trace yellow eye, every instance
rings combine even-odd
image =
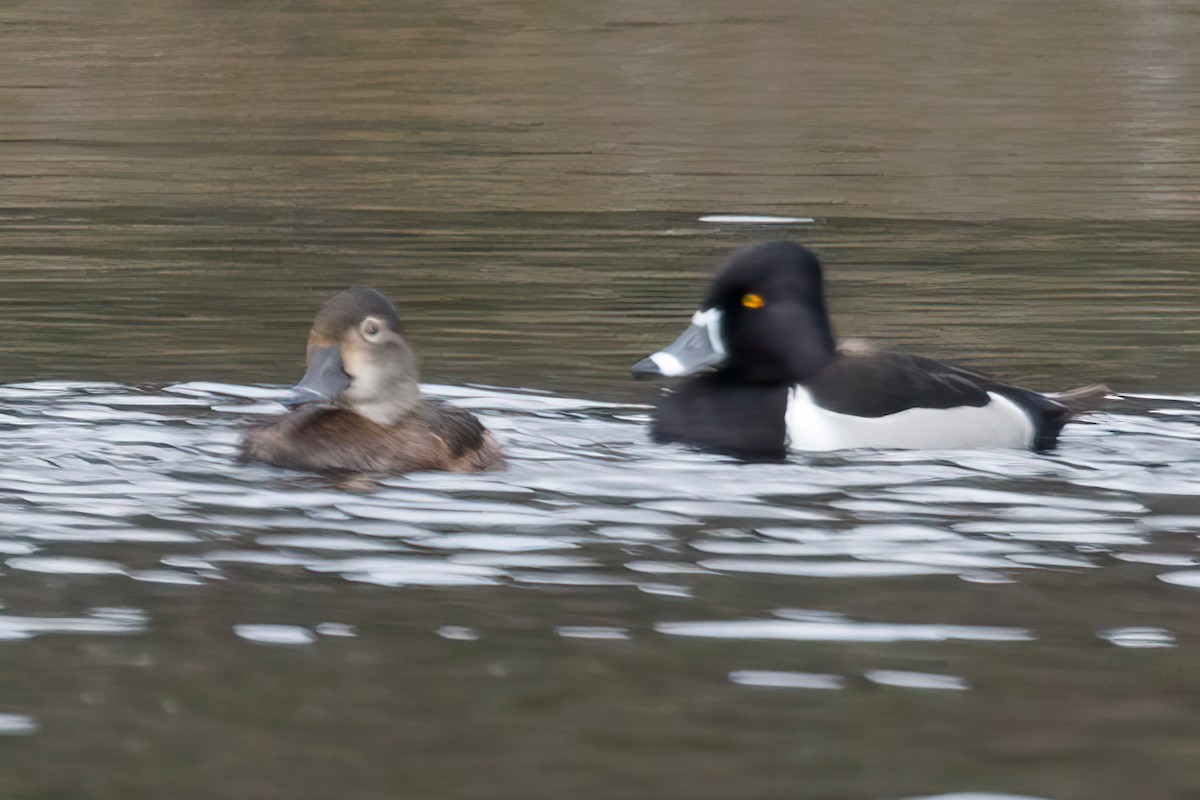
[[[759,309],[765,306],[765,302],[761,296],[752,293],[744,295],[741,302],[744,307],[751,309]]]

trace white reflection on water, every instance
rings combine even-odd
[[[32,717],[26,715],[10,713],[0,713],[0,736],[8,736],[29,735],[37,732],[39,726],[37,720]]]
[[[1115,645],[1126,648],[1139,649],[1148,649],[1169,648],[1177,646],[1175,637],[1168,629],[1152,627],[1124,627],[1098,631],[1097,635]]]
[[[348,580],[384,586],[471,586],[494,585],[503,574],[500,570],[486,566],[459,564],[430,558],[410,557],[380,557],[364,557],[308,563],[308,568],[316,572],[337,573]]]
[[[510,552],[511,553],[544,550],[574,549],[580,546],[570,541],[544,536],[530,536],[487,534],[446,534],[426,543],[427,547],[449,550]]]
[[[741,225],[765,225],[810,224],[816,221],[813,218],[739,214],[711,214],[697,218],[702,222],[714,224]]]
[[[714,572],[742,572],[810,577],[843,578],[888,577],[945,574],[949,571],[926,565],[862,561],[790,561],[719,558],[700,560],[697,565]]]
[[[768,688],[813,689],[818,690],[838,690],[843,688],[844,680],[841,676],[828,674],[781,671],[757,670],[735,670],[729,674],[729,680],[735,684]]]
[[[630,639],[629,631],[625,628],[606,626],[561,626],[556,629],[556,633],[563,638],[617,641],[624,641]]]
[[[811,622],[777,619],[773,620],[743,620],[676,622],[659,623],[656,628],[659,632],[670,635],[707,638],[731,639],[884,643],[914,641],[936,642],[961,641],[1013,642],[1033,640],[1033,635],[1027,630],[1015,628],[976,626],[850,622]]]
[[[277,624],[241,624],[233,626],[236,635],[245,640],[260,644],[294,646],[311,644],[317,641],[317,635],[305,628],[300,626]]]
[[[437,629],[436,633],[443,638],[450,640],[461,641],[477,641],[480,637],[479,633],[473,629],[465,626],[447,625]]]
[[[715,585],[821,581],[873,583],[959,578],[986,590],[1037,572],[1194,565],[1192,554],[1163,552],[1180,530],[1193,534],[1200,518],[1176,506],[1164,510],[1141,491],[1118,488],[1128,476],[1137,488],[1153,470],[1153,482],[1200,495],[1200,452],[1158,460],[1147,449],[1146,430],[1166,432],[1167,441],[1193,439],[1200,423],[1190,415],[1151,416],[1130,405],[1098,424],[1069,427],[1059,451],[1048,456],[1016,452],[925,453],[861,451],[792,458],[784,464],[746,464],[647,441],[643,407],[488,389],[430,386],[430,390],[476,409],[503,440],[511,459],[506,472],[467,476],[436,473],[343,480],[237,463],[237,442],[250,417],[216,410],[229,403],[230,386],[192,383],[162,391],[109,384],[52,382],[0,387],[12,425],[0,421],[0,444],[9,457],[0,468],[0,545],[13,581],[26,572],[68,581],[126,582],[200,592],[209,583],[277,572],[391,588],[519,587],[545,591],[625,592],[634,589],[663,603],[690,603]],[[659,630],[672,635],[833,641],[1023,641],[1033,637],[1025,627],[856,622],[844,619],[756,619],[659,623]],[[127,632],[131,625],[85,619],[80,630]],[[1200,586],[1192,570],[1164,573],[1163,582]],[[278,390],[244,386],[244,396],[258,402]],[[9,622],[9,637],[39,630]]]
[[[65,557],[44,557],[31,556],[7,559],[6,565],[13,569],[46,573],[84,575],[117,574],[125,574],[125,570],[118,564],[97,559]]]
[[[1048,798],[1002,793],[984,792],[980,793],[974,792],[956,793],[905,798],[905,800],[1049,800]]]
[[[331,622],[323,622],[316,625],[314,629],[319,635],[332,637],[351,638],[357,636],[357,632],[354,626],[343,623]]]
[[[1185,570],[1181,571],[1165,573],[1158,576],[1161,581],[1174,585],[1196,589],[1200,589],[1200,570]]]
[[[128,608],[97,608],[90,611],[87,616],[78,617],[56,616],[12,616],[0,614],[0,641],[25,639],[44,634],[136,634],[146,630],[148,621],[145,613],[138,609]]]
[[[870,670],[863,674],[867,679],[875,684],[899,688],[934,690],[964,691],[970,688],[969,683],[962,677],[950,675],[894,670]]]

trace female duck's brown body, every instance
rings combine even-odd
[[[314,402],[248,433],[241,448],[245,459],[301,470],[400,473],[425,470],[475,472],[503,468],[503,455],[490,433],[472,413],[437,400],[420,397],[415,356],[403,336],[395,309],[384,296],[370,289],[351,289],[331,299],[320,309],[309,337],[307,373],[294,390],[291,402]]]
[[[403,473],[415,471],[436,470],[467,473],[497,469],[503,466],[502,453],[490,433],[470,412],[433,400],[423,400],[413,412],[393,425],[382,426],[348,409],[317,406],[305,407],[247,435],[243,443],[243,456],[248,459],[299,470]]]

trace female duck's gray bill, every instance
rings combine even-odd
[[[313,347],[310,354],[307,370],[301,381],[292,390],[292,394],[276,400],[286,405],[298,405],[311,402],[328,402],[337,398],[350,384],[352,379],[344,370],[339,348],[335,346]]]
[[[726,359],[726,352],[720,331],[721,313],[718,309],[712,308],[693,314],[692,324],[669,346],[636,363],[631,369],[636,378],[673,377],[690,375],[708,367],[718,366]]]

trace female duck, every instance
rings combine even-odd
[[[811,251],[793,242],[777,242],[743,248],[720,270],[691,326],[673,344],[632,367],[637,377],[690,375],[710,366],[717,371],[690,380],[658,403],[651,431],[657,440],[680,442],[712,450],[756,457],[780,458],[788,450],[823,451],[856,448],[947,449],[970,448],[1031,448],[1039,451],[1054,448],[1058,434],[1071,415],[1104,396],[1105,387],[1089,387],[1053,397],[995,381],[972,372],[923,357],[879,351],[863,345],[838,348],[827,314],[819,261]]]
[[[320,307],[308,338],[307,371],[286,402],[307,405],[247,434],[242,445],[243,458],[289,468],[306,470],[403,473],[420,470],[472,472],[503,468],[503,456],[491,435],[473,414],[440,401],[421,398],[416,357],[403,335],[396,310],[386,297],[372,289],[354,288],[337,295]]]

